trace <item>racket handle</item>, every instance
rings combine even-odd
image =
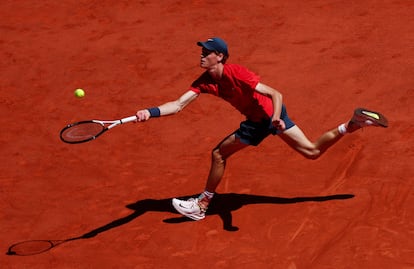
[[[135,121],[137,120],[137,116],[129,116],[131,117],[127,117],[120,120],[121,122],[121,124],[130,122]]]

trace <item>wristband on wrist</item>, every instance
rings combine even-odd
[[[157,107],[154,107],[146,109],[149,111],[151,117],[159,117],[161,116],[160,109]]]

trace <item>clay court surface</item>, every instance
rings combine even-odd
[[[0,169],[0,268],[281,268],[293,269],[323,268],[414,268],[414,126],[413,122],[414,82],[414,2],[409,0],[313,1],[197,1],[0,1],[0,140],[1,144]],[[230,62],[243,64],[260,75],[263,82],[281,91],[291,117],[312,140],[349,119],[354,109],[360,106],[383,112],[389,119],[389,129],[367,128],[346,136],[317,161],[307,160],[292,150],[279,137],[270,137],[257,148],[249,148],[230,158],[225,175],[209,215],[201,222],[190,221],[175,213],[170,204],[171,198],[196,195],[203,190],[210,163],[210,150],[225,136],[237,128],[243,117],[222,99],[203,95],[178,115],[118,127],[93,142],[76,145],[63,144],[59,138],[59,130],[70,122],[88,119],[114,119],[134,115],[138,109],[154,106],[176,99],[203,70],[199,68],[200,49],[195,42],[219,35],[229,43]],[[14,243],[31,240],[61,240],[80,237],[86,233],[90,236],[69,241],[41,254],[26,256],[6,256],[7,249]],[[76,88],[85,88],[86,98],[78,99],[72,95]]]

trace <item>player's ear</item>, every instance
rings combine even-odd
[[[217,56],[217,61],[219,62],[223,62],[224,56],[224,54],[222,53],[218,53],[216,54]]]

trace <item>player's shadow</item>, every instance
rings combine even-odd
[[[307,202],[324,202],[332,200],[343,200],[352,198],[355,196],[351,194],[341,194],[325,196],[303,197],[286,198],[246,194],[226,193],[228,194],[216,194],[207,212],[207,215],[218,215],[222,219],[223,225],[223,229],[229,231],[237,231],[239,228],[233,225],[232,218],[232,212],[237,210],[244,206],[254,204],[289,204]],[[178,214],[173,207],[171,203],[171,198],[165,199],[144,199],[128,205],[126,207],[133,210],[133,213],[125,217],[116,220],[89,232],[81,236],[84,238],[92,237],[100,233],[127,223],[148,212],[168,212]],[[175,223],[180,223],[192,220],[180,215],[179,217],[170,218],[163,220],[166,223],[174,224]],[[193,196],[180,197],[185,199]]]
[[[353,198],[354,194],[341,194],[325,196],[303,197],[286,198],[278,197],[244,194],[229,193],[227,194],[216,194],[210,204],[206,215],[219,215],[223,223],[223,229],[229,231],[239,231],[238,227],[233,225],[232,216],[232,212],[237,210],[246,205],[257,204],[289,204],[307,202],[323,202],[331,200],[341,200]],[[169,223],[178,223],[191,220],[185,217],[165,219],[164,222]]]
[[[47,251],[63,243],[83,239],[91,238],[101,233],[128,223],[144,214],[148,212],[168,212],[178,214],[173,207],[171,203],[171,198],[158,200],[154,199],[145,199],[125,206],[133,211],[130,215],[117,219],[109,223],[95,229],[80,236],[70,238],[63,240],[30,240],[17,243],[10,246],[6,254],[11,255],[26,256],[39,254]],[[230,193],[226,194],[216,194],[208,210],[207,215],[218,215],[222,220],[224,230],[231,231],[236,231],[240,229],[232,224],[232,212],[237,210],[246,205],[257,204],[289,204],[307,202],[324,202],[332,200],[343,200],[353,198],[353,194],[341,194],[325,196],[287,198],[255,195],[243,194]],[[180,223],[191,220],[180,215],[179,217],[165,219],[164,223]],[[181,197],[183,200],[192,196]]]

